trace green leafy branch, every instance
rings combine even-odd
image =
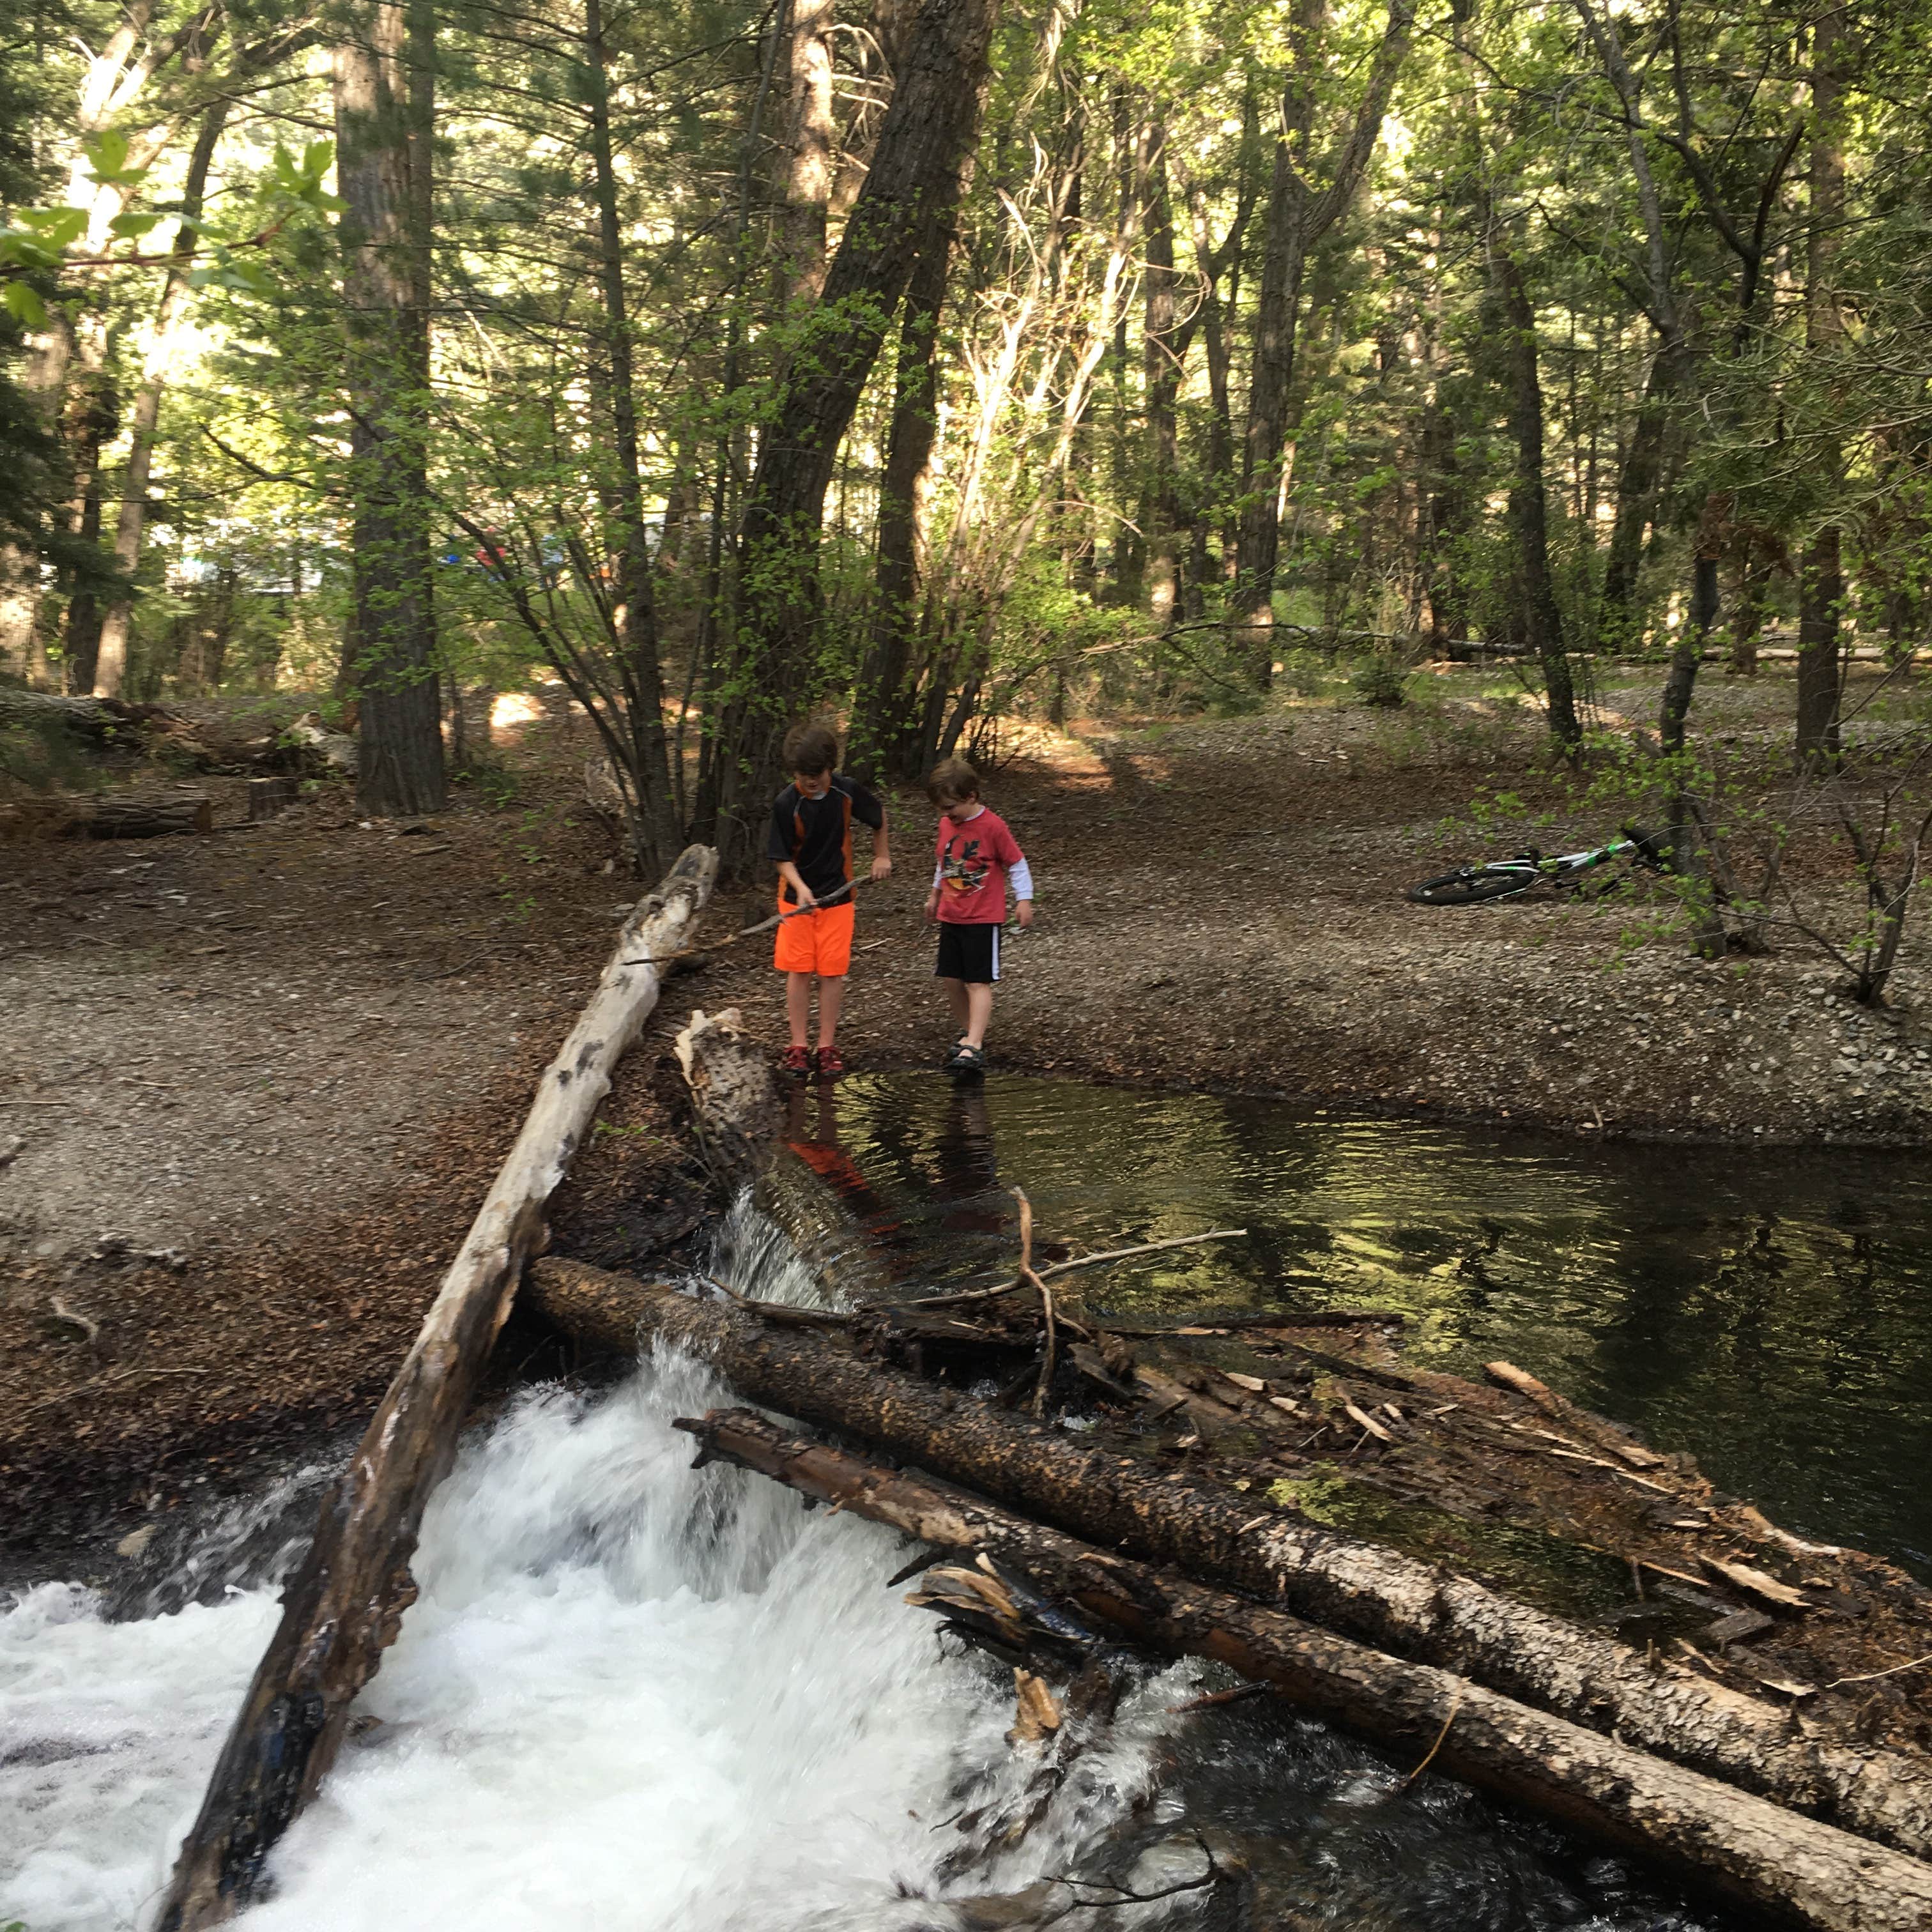
[[[32,280],[80,269],[122,270],[175,266],[181,252],[144,253],[140,244],[169,216],[157,212],[123,212],[107,224],[110,245],[104,253],[78,256],[69,252],[90,229],[91,212],[82,206],[61,206],[15,210],[0,232],[0,304],[23,328],[39,328],[47,322],[47,302]],[[275,293],[276,280],[252,252],[266,250],[299,217],[338,213],[344,204],[323,186],[334,155],[332,141],[308,142],[298,155],[278,143],[272,158],[270,172],[250,210],[249,232],[226,237],[193,217],[176,215],[181,230],[194,231],[207,250],[208,260],[189,276],[190,286],[224,288],[263,298]],[[128,165],[129,142],[124,133],[111,131],[89,136],[84,144],[89,178],[98,185],[136,190],[151,170]]]

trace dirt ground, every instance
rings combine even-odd
[[[360,824],[346,786],[327,783],[272,824],[247,827],[240,780],[217,779],[214,837],[0,847],[0,1525],[8,1574],[42,1568],[106,1524],[133,1532],[204,1485],[224,1488],[357,1420],[386,1381],[520,1118],[532,1081],[586,994],[634,890],[576,790],[588,735],[539,724],[443,817],[411,827]],[[1546,1124],[1562,1132],[1783,1141],[1922,1142],[1932,1104],[1927,970],[1909,947],[1886,1010],[1854,1007],[1823,961],[1799,947],[1709,965],[1644,931],[1643,908],[1511,903],[1450,911],[1406,904],[1404,886],[1460,858],[1606,836],[1601,817],[1564,811],[1540,764],[1542,727],[1490,673],[1462,671],[1393,715],[1310,698],[1250,718],[1102,725],[1028,736],[988,788],[1033,860],[1040,918],[1008,947],[991,1043],[994,1065],[1028,1072],[1315,1099],[1329,1104]],[[782,1045],[782,994],[760,938],[674,982],[557,1208],[557,1245],[606,1265],[639,1261],[692,1226],[700,1205],[681,1143],[668,1040],[693,1007],[739,1006],[758,1034]],[[863,893],[844,1045],[855,1066],[934,1064],[947,1036],[922,919],[933,814],[910,796],[898,802],[894,878]],[[1740,740],[1775,731],[1791,692],[1776,676],[1710,693],[1706,714]],[[1485,787],[1524,799],[1518,823],[1447,830]],[[718,901],[704,932],[716,939],[769,910],[766,888]],[[1638,680],[1599,700],[1648,710]]]

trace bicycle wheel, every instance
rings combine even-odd
[[[1406,896],[1410,902],[1435,907],[1472,904],[1519,896],[1531,890],[1541,881],[1540,874],[1522,867],[1466,867],[1419,883],[1408,889]]]

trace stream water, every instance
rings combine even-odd
[[[1177,1714],[1204,1680],[1178,1667],[1136,1685],[1107,1751],[1084,1760],[1025,1844],[964,1880],[940,1876],[956,1814],[1017,1789],[1010,1684],[884,1585],[904,1555],[890,1536],[728,1469],[697,1472],[669,1422],[719,1397],[706,1370],[662,1358],[601,1393],[536,1390],[472,1439],[430,1510],[416,1568],[423,1594],[362,1705],[368,1724],[277,1857],[275,1895],[244,1921],[259,1932],[949,1932],[1032,1922],[995,1902],[1044,1876],[1077,1874],[1154,1893],[1200,1874],[1206,1845],[1248,1870],[1245,1884],[1071,1916],[1072,1925],[1333,1928],[1341,1932],[1714,1932],[1728,1922],[1546,1828],[1257,1701]],[[1932,1188],[1904,1162],[1585,1149],[1457,1130],[1307,1116],[1232,1102],[994,1079],[978,1090],[898,1076],[855,1079],[795,1100],[788,1156],[763,1207],[740,1206],[710,1264],[750,1292],[800,1302],[839,1289],[910,1293],[990,1273],[1012,1252],[1014,1184],[1027,1188],[1047,1242],[1088,1246],[1242,1225],[1245,1238],[1089,1279],[1093,1304],[1171,1310],[1342,1298],[1410,1312],[1413,1349],[1456,1366],[1502,1353],[1677,1448],[1791,1524],[1926,1564],[1932,1511],[1912,1473],[1927,1466]],[[208,1520],[112,1597],[52,1582],[0,1611],[0,1923],[53,1932],[142,1928],[274,1612],[273,1581],[312,1514],[322,1468]]]

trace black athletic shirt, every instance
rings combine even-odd
[[[774,802],[767,854],[775,862],[788,860],[794,863],[814,896],[823,898],[848,884],[852,878],[852,826],[854,820],[876,830],[884,824],[884,808],[880,799],[853,778],[835,774],[829,791],[818,800],[803,797],[795,784],[788,784]],[[795,896],[788,883],[781,880],[781,902],[790,905]]]

